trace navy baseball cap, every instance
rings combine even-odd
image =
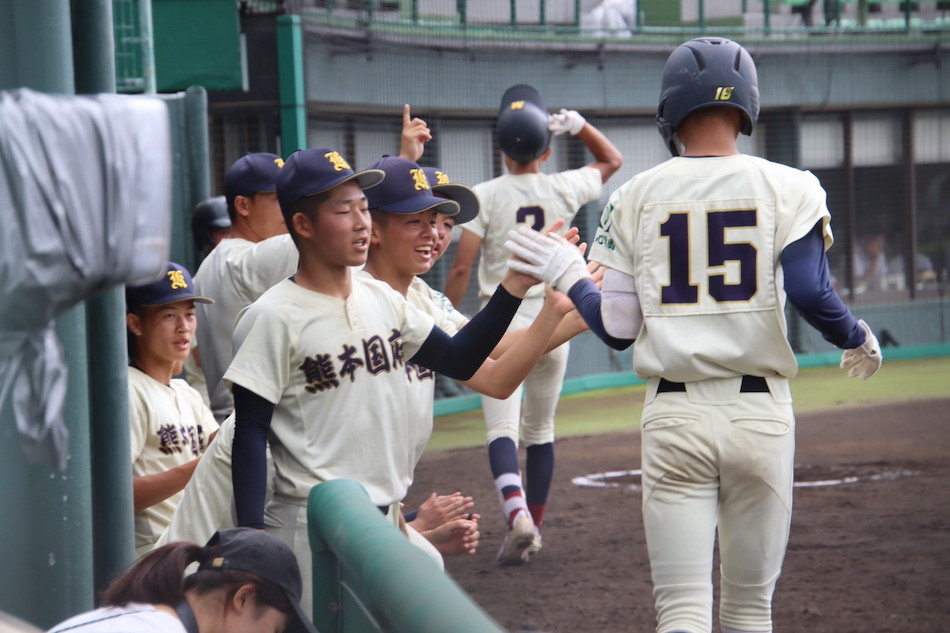
[[[459,211],[454,217],[456,226],[470,221],[478,215],[480,208],[480,200],[473,189],[465,185],[453,183],[445,172],[435,167],[422,167],[433,193],[443,195],[448,199],[457,202],[459,206]]]
[[[539,92],[532,86],[525,84],[517,84],[507,89],[502,98],[500,106],[499,113],[509,109],[512,103],[527,102],[535,104],[537,107],[546,112],[545,106],[542,98]]]
[[[412,214],[434,209],[441,214],[453,216],[459,213],[459,203],[432,195],[431,187],[422,168],[412,160],[399,157],[386,155],[371,167],[382,171],[387,175],[382,184],[366,193],[370,209],[379,209],[386,212],[401,214]]]
[[[282,589],[293,611],[285,629],[285,633],[317,633],[316,629],[304,613],[300,605],[303,588],[299,567],[293,551],[282,541],[273,535],[250,528],[232,528],[217,531],[206,544],[210,557],[199,564],[198,571],[211,570],[224,571],[237,570],[254,574]]]
[[[283,159],[275,154],[269,153],[248,153],[233,163],[225,176],[225,194],[228,205],[233,206],[235,198],[239,196],[250,196],[260,192],[266,192],[275,191],[277,178],[284,163]]]
[[[144,283],[126,286],[125,292],[126,300],[126,307],[129,312],[140,306],[158,306],[185,300],[192,300],[198,303],[214,303],[213,299],[196,295],[193,281],[187,269],[174,262],[168,262],[164,273],[158,279]]]
[[[379,184],[386,176],[381,170],[369,169],[356,173],[337,151],[327,148],[297,150],[286,161],[277,180],[277,192],[280,206],[286,219],[292,215],[292,208],[300,198],[321,193],[350,180],[355,180],[360,188],[364,190]]]

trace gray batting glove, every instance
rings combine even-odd
[[[857,377],[864,381],[878,371],[882,364],[882,353],[877,339],[864,320],[857,321],[867,333],[866,341],[858,347],[844,351],[839,365],[841,369],[848,370],[849,377]]]
[[[505,245],[513,256],[508,262],[508,268],[533,277],[551,285],[557,291],[566,292],[579,280],[591,277],[586,261],[575,246],[560,236],[543,234],[527,227],[521,227],[518,231],[510,230]]]
[[[577,135],[583,128],[586,123],[586,119],[579,113],[573,110],[561,109],[559,113],[552,114],[549,118],[548,129],[555,135],[560,135],[568,132],[572,135]]]

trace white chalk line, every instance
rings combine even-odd
[[[593,488],[624,488],[631,491],[638,491],[643,490],[639,484],[628,484],[624,485],[610,480],[626,477],[642,477],[642,469],[634,469],[623,471],[610,471],[574,477],[571,482],[578,487]],[[891,469],[863,477],[851,476],[834,479],[811,481],[794,481],[794,487],[803,488],[826,487],[859,483],[865,481],[890,480],[915,475],[915,472],[904,469]]]

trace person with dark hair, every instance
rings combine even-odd
[[[217,422],[197,391],[181,379],[175,377],[181,370],[181,365],[190,352],[196,326],[195,303],[212,303],[211,299],[197,294],[189,272],[177,263],[168,262],[163,273],[157,280],[127,286],[125,293],[127,312],[126,320],[129,343],[128,392],[136,555],[141,556],[150,550],[168,526],[173,513],[198,462],[218,428]]]
[[[300,608],[302,581],[293,551],[275,537],[253,529],[235,528],[216,532],[205,547],[185,542],[171,543],[151,552],[114,581],[103,594],[100,608],[73,617],[51,628],[48,633],[80,632],[85,633],[172,633],[212,633],[216,632],[267,633],[317,633],[315,628]],[[198,566],[194,573],[185,576],[186,569],[194,563]]]
[[[219,244],[221,240],[229,236],[231,227],[231,220],[225,195],[220,195],[203,200],[197,204],[193,211],[191,221],[192,235],[196,249],[205,257]]]
[[[236,405],[232,461],[242,467],[231,469],[238,525],[271,531],[293,547],[308,582],[312,556],[307,535],[306,496],[322,481],[345,478],[358,481],[395,526],[401,521],[399,504],[410,486],[416,452],[426,439],[433,420],[413,415],[409,404],[409,363],[462,381],[472,377],[502,337],[526,292],[537,280],[526,275],[506,274],[491,301],[459,332],[451,336],[388,284],[355,276],[352,269],[365,264],[371,240],[372,223],[364,190],[381,183],[385,173],[372,169],[356,173],[336,150],[320,148],[300,150],[288,158],[277,180],[277,194],[301,259],[296,273],[268,290],[244,312],[235,326],[235,356],[223,379],[232,385]],[[275,471],[273,497],[265,504],[268,484],[265,453],[269,445]]]
[[[751,54],[738,43],[720,37],[701,37],[680,45],[671,53],[664,68],[656,120],[671,159],[633,177],[612,194],[602,214],[590,258],[605,268],[601,289],[588,278],[586,263],[572,244],[524,228],[510,234],[513,269],[538,276],[569,296],[594,333],[615,350],[625,349],[635,342],[634,371],[647,382],[641,418],[642,515],[653,582],[658,633],[707,633],[714,630],[713,614],[716,597],[721,633],[769,633],[773,630],[772,598],[783,564],[791,525],[796,426],[789,381],[799,369],[787,336],[786,307],[794,307],[827,341],[844,350],[839,364],[850,376],[865,380],[881,369],[881,347],[867,323],[856,318],[832,288],[826,251],[833,243],[825,191],[812,173],[739,152],[738,134],[751,135],[759,112],[758,74]],[[719,586],[714,591],[713,568],[717,557]]]
[[[600,199],[604,184],[623,164],[622,154],[599,129],[591,124],[577,111],[564,109],[550,116],[538,91],[529,85],[517,84],[503,94],[495,131],[508,173],[472,187],[480,202],[480,214],[464,225],[454,259],[444,285],[444,293],[454,306],[461,307],[473,268],[477,268],[479,298],[484,306],[507,269],[508,252],[505,243],[509,230],[525,226],[544,232],[560,219],[569,225],[583,205]],[[555,459],[555,414],[568,361],[568,343],[547,352],[516,391],[505,399],[482,395],[489,466],[507,534],[497,558],[503,565],[522,565],[541,549],[541,529],[553,478]],[[555,173],[543,173],[542,166],[552,154],[551,138],[568,133],[583,143],[594,159],[585,166]],[[525,328],[538,316],[544,304],[545,290],[539,286],[530,291],[512,322],[511,330]],[[519,442],[525,446],[524,474],[519,463]]]

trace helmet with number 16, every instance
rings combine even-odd
[[[678,128],[691,113],[701,108],[720,106],[738,108],[743,114],[740,132],[750,136],[759,114],[759,94],[756,68],[751,56],[740,44],[724,38],[712,37],[703,37],[684,42],[673,51],[665,64],[657,113],[657,121],[661,136],[673,155],[678,157],[679,153],[675,138]]]

